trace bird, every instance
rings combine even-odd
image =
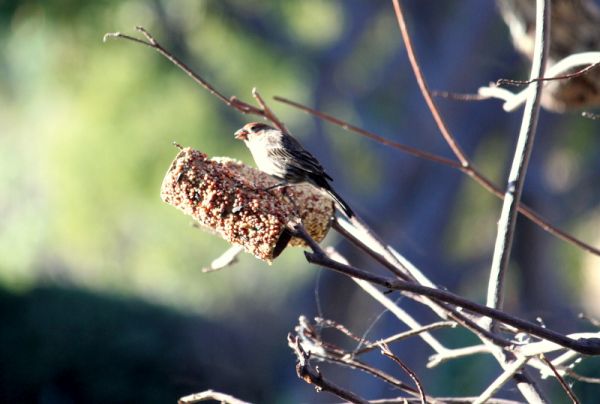
[[[268,190],[292,184],[308,183],[327,194],[348,218],[352,218],[355,214],[350,207],[334,190],[330,184],[332,177],[326,173],[320,162],[291,135],[287,133],[263,123],[252,122],[245,125],[234,134],[235,138],[243,141],[250,151],[259,170],[277,179],[280,183],[268,188]]]

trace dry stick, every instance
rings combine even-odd
[[[268,116],[264,109],[257,108],[238,99],[234,96],[228,98],[216,89],[184,63],[163,47],[156,40],[151,34],[139,25],[136,30],[140,32],[145,36],[146,40],[144,40],[118,32],[105,34],[102,41],[106,42],[110,38],[123,39],[144,45],[154,49],[189,76],[198,84],[207,90],[211,94],[215,96],[226,105],[235,109],[245,114],[252,114],[261,116],[270,119],[275,115]],[[276,119],[273,123],[278,126],[279,120]]]
[[[525,357],[521,357],[504,368],[504,372],[475,400],[474,399],[473,404],[481,404],[486,402],[505,384],[518,373],[530,358]]]
[[[419,395],[418,390],[399,380],[379,369],[369,365],[352,357],[351,353],[346,353],[342,355],[321,355],[317,353],[313,353],[314,357],[324,361],[353,369],[361,371],[378,379],[392,386],[409,394],[415,395]]]
[[[398,358],[390,349],[385,343],[381,342],[379,344],[382,354],[393,360],[395,362],[406,372],[416,385],[420,395],[421,403],[426,404],[427,399],[421,382],[415,372],[411,369]]]
[[[591,70],[599,66],[600,66],[600,62],[597,62],[586,67],[580,70],[573,73],[555,76],[553,77],[539,77],[535,78],[525,81],[520,80],[504,79],[500,79],[496,81],[496,85],[509,84],[507,85],[521,86],[528,85],[540,81],[544,82],[547,81],[562,80],[566,80],[578,77],[583,75],[587,73]]]
[[[333,353],[326,350],[324,354],[317,352],[311,352],[311,357],[330,363],[346,367],[355,370],[359,370],[411,395],[419,395],[418,390],[399,380],[381,370],[356,359],[349,352]]]
[[[301,316],[299,325],[295,329],[297,335],[301,339],[301,343],[304,350],[308,352],[310,356],[322,361],[339,365],[355,370],[359,370],[409,394],[418,396],[418,390],[397,379],[381,370],[376,368],[356,359],[354,354],[329,343],[322,341],[311,325],[304,321]]]
[[[576,380],[589,383],[600,384],[600,378],[589,377],[581,375],[569,368],[563,368],[564,372],[571,377]]]
[[[381,303],[416,332],[421,326],[406,313],[393,303],[373,286],[369,282],[353,277],[352,280],[358,284],[364,290]],[[459,323],[476,334],[483,340],[488,342],[488,345],[484,345],[485,352],[494,354],[493,350],[498,348],[494,345],[490,346],[489,341],[492,341],[499,346],[505,346],[511,343],[502,339],[482,329],[476,324],[465,319],[463,314],[449,307],[446,311],[451,312],[450,317],[453,317]],[[451,356],[454,351],[460,351],[460,349],[454,350],[450,350],[444,347],[432,336],[427,332],[419,335],[439,354]],[[332,258],[343,263],[349,263],[338,254],[334,254]],[[438,306],[444,303],[437,302]],[[410,334],[413,332],[409,331],[405,334]]]
[[[541,81],[546,81],[554,77],[564,77],[564,72],[570,71],[574,68],[581,66],[585,66],[596,65],[600,59],[600,52],[582,52],[570,55],[560,60],[550,67],[547,68],[546,77]],[[497,86],[480,87],[477,93],[492,98],[496,98],[504,101],[502,108],[507,112],[512,112],[525,102],[528,95],[527,89],[516,94]],[[583,72],[585,75],[589,70]]]
[[[459,170],[474,180],[494,195],[500,199],[504,198],[504,193],[495,184],[476,169],[474,165],[463,166],[458,162],[393,141],[369,131],[365,130],[333,116],[280,96],[273,97],[277,101],[296,108],[314,116],[338,126],[348,131],[356,133],[371,139],[377,142],[402,151],[413,156],[441,164]],[[557,237],[562,240],[575,245],[590,253],[600,256],[600,249],[594,247],[578,239],[548,222],[524,203],[519,203],[519,212],[545,231]]]
[[[444,98],[457,101],[463,101],[467,102],[474,101],[481,101],[490,99],[491,97],[479,94],[467,93],[459,93],[447,91],[437,90],[432,90],[431,92],[432,96],[437,97]]]
[[[285,133],[291,133],[283,123],[276,116],[273,112],[266,104],[261,96],[257,90],[255,86],[252,90],[252,94],[253,96],[261,107],[264,112],[264,116],[268,119],[275,124],[276,127]]]
[[[211,390],[207,390],[202,392],[193,394],[183,397],[178,400],[178,404],[191,404],[204,401],[218,401],[223,404],[251,404],[251,403],[238,399],[230,395],[218,392]]]
[[[402,263],[401,260],[397,258],[394,250],[388,247],[387,249],[394,258],[395,262],[390,262],[382,257],[374,248],[380,249],[385,248],[379,245],[373,246],[368,244],[372,239],[362,240],[348,230],[357,231],[356,226],[348,228],[345,227],[343,222],[336,217],[332,226],[339,233],[388,269],[392,270],[394,265],[398,263],[411,274],[411,278],[401,277],[400,279],[412,281],[414,278],[417,283],[432,288],[437,288],[429,279],[416,268],[407,262]],[[506,346],[511,344],[511,342],[501,337],[490,332],[456,309],[442,302],[417,296],[408,295],[408,297],[427,306],[439,316],[444,319],[451,318],[462,326],[469,330],[482,339],[488,340],[493,342],[498,346]],[[406,322],[406,324],[414,328],[414,324],[407,322],[402,318],[396,314],[398,318]],[[360,283],[358,284],[375,298],[375,294],[369,291]],[[399,310],[385,306],[395,313]],[[440,352],[435,346],[430,344],[435,351]]]
[[[300,223],[290,229],[296,237],[302,238],[309,246],[312,252],[305,252],[305,256],[309,262],[328,268],[340,273],[376,284],[388,289],[402,291],[430,297],[460,307],[467,310],[505,323],[531,335],[553,342],[558,345],[586,355],[600,355],[600,338],[591,338],[576,340],[552,330],[508,314],[502,311],[481,305],[449,292],[394,278],[390,278],[370,273],[352,266],[341,263],[330,258],[314,239],[313,240]]]
[[[471,403],[478,398],[474,397],[427,397],[431,402],[464,404]],[[419,402],[419,398],[411,398],[400,397],[396,398],[383,399],[371,400],[368,402],[371,404],[408,404],[415,403]],[[522,404],[522,402],[513,400],[505,399],[496,399],[492,398],[485,403],[488,404]]]
[[[574,404],[578,404],[580,403],[576,396],[572,390],[568,385],[552,363],[543,354],[538,357],[543,362],[550,368],[564,390]]]
[[[587,111],[585,111],[581,113],[581,116],[592,120],[599,120],[600,118],[600,114],[595,114],[591,112]]]
[[[385,145],[395,148],[414,156],[449,166],[457,169],[461,167],[461,164],[453,160],[409,146],[387,139],[384,137],[351,124],[333,116],[280,96],[276,96],[272,98],[277,101],[293,107],[341,127],[346,130],[354,132]]]
[[[435,367],[444,362],[448,360],[453,359],[464,357],[472,355],[485,353],[486,354],[492,354],[488,346],[484,344],[469,346],[461,348],[456,348],[446,351],[448,352],[434,354],[429,357],[429,361],[426,365],[427,368],[431,368]]]
[[[445,328],[454,328],[456,325],[456,323],[452,321],[439,321],[414,329],[396,334],[376,342],[367,344],[366,346],[352,353],[357,356],[373,350],[377,349],[381,343],[388,344],[406,339],[410,337],[417,336],[423,333],[438,329]],[[441,355],[441,353],[435,355]]]
[[[343,399],[353,403],[364,404],[368,404],[368,401],[351,392],[340,387],[324,378],[321,373],[310,364],[310,354],[304,350],[298,338],[288,334],[288,344],[294,351],[298,359],[298,363],[296,367],[297,375],[302,379],[308,383],[317,386],[320,390],[327,391],[334,394]]]
[[[421,324],[409,314],[370,283],[360,279],[352,278],[353,281],[367,293],[401,321],[414,331],[422,328]],[[432,335],[428,332],[422,332],[418,334],[435,352],[440,353],[447,352],[449,349],[444,346]],[[333,227],[345,237],[351,241],[361,249],[370,255],[374,253],[372,249],[367,248],[367,246],[356,239],[339,224],[338,220],[334,220]],[[338,252],[332,248],[328,248],[327,252],[331,258],[346,264],[350,263]],[[440,313],[442,318],[444,313]]]
[[[517,218],[517,209],[520,202],[528,165],[534,142],[538,119],[543,85],[540,81],[534,81],[530,85],[519,135],[510,172],[499,223],[488,287],[487,305],[493,308],[502,309],[504,294],[504,281],[510,258]],[[549,0],[536,0],[535,48],[530,77],[533,79],[544,76],[546,61],[548,56],[550,24],[550,9]],[[489,324],[491,329],[493,324]]]
[[[406,48],[408,58],[414,73],[416,81],[437,125],[441,134],[455,155],[463,166],[469,166],[471,162],[448,129],[437,108],[419,65],[412,45],[412,41],[409,34],[399,0],[393,0],[393,5],[404,44]]]

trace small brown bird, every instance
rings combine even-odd
[[[280,187],[289,184],[308,183],[328,194],[349,218],[355,216],[352,210],[347,204],[332,188],[329,181],[334,181],[325,171],[317,159],[309,152],[292,136],[268,125],[262,123],[252,122],[235,132],[235,138],[243,141],[249,149],[258,168],[262,171],[281,181],[282,182],[268,189]]]

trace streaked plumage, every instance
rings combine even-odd
[[[325,171],[317,159],[309,152],[292,136],[268,125],[261,123],[249,123],[235,133],[236,138],[244,141],[251,153],[258,168],[262,171],[285,183],[293,184],[307,182],[327,193],[349,218],[355,215],[346,202],[334,191],[329,183],[332,179]]]

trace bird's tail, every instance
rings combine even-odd
[[[353,217],[354,213],[347,203],[330,187],[326,188],[328,189],[325,189],[328,194],[329,194],[336,204],[349,219]]]

